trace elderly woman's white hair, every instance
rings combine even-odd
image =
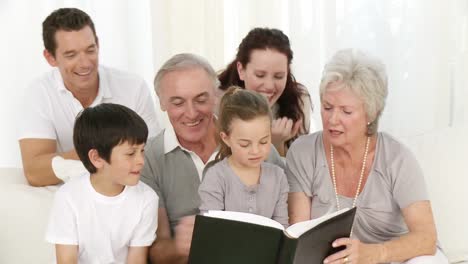
[[[367,129],[367,134],[372,135],[376,133],[380,116],[384,108],[386,98],[388,93],[387,78],[384,64],[378,59],[355,49],[345,49],[337,52],[325,66],[323,72],[320,87],[320,98],[322,99],[323,95],[329,87],[329,83],[340,82],[343,84],[338,89],[348,87],[358,96],[363,100],[365,109],[369,122]]]
[[[189,69],[196,68],[200,68],[204,70],[207,74],[209,78],[213,81],[213,86],[215,90],[219,87],[220,83],[216,73],[212,67],[207,60],[200,56],[194,54],[188,53],[183,53],[172,56],[168,61],[167,60],[164,64],[158,71],[155,77],[154,82],[154,87],[157,94],[159,95],[160,87],[160,81],[166,74],[171,72]]]

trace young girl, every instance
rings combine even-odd
[[[272,115],[266,98],[258,93],[233,86],[224,95],[221,100],[218,123],[220,132],[220,150],[216,158],[217,163],[208,169],[199,188],[201,203],[200,209],[201,213],[211,210],[220,210],[244,212],[261,215],[277,221],[286,227],[288,224],[287,199],[289,187],[283,170],[278,166],[264,162],[268,156],[271,146],[271,129]]]

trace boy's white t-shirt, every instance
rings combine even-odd
[[[112,197],[105,196],[95,191],[91,184],[89,175],[84,175],[71,180],[60,187],[55,196],[46,235],[46,241],[55,244],[78,245],[78,263],[126,263],[128,252],[128,247],[150,246],[156,238],[158,197],[152,188],[141,182],[134,186],[126,186],[120,195]]]

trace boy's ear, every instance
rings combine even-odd
[[[223,142],[229,147],[231,147],[230,144],[229,140],[229,136],[224,132],[220,132],[220,137]]]
[[[105,164],[105,160],[101,158],[97,150],[95,149],[91,149],[88,153],[88,157],[91,163],[98,169],[102,168],[104,165]]]

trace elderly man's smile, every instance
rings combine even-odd
[[[199,120],[191,122],[184,122],[183,124],[186,126],[190,127],[194,127],[200,124],[203,120],[204,119],[199,119]]]

